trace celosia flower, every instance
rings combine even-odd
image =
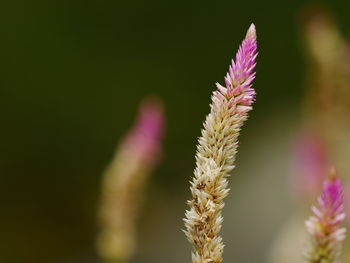
[[[336,263],[340,262],[340,258],[342,247],[342,243],[345,238],[346,229],[340,226],[345,217],[343,202],[343,192],[341,179],[337,178],[335,169],[332,169],[330,178],[324,181],[322,194],[318,197],[318,208],[314,206],[312,207],[313,215],[305,222],[310,238],[309,242],[305,249],[304,260],[305,263]]]
[[[161,151],[161,139],[163,132],[163,111],[162,106],[157,100],[146,100],[141,105],[138,118],[134,126],[124,139],[118,148],[114,158],[111,163],[106,172],[103,179],[101,207],[100,210],[101,232],[98,241],[98,249],[100,254],[106,262],[125,262],[129,260],[135,250],[136,242],[136,222],[139,212],[139,207],[142,197],[142,192],[145,182],[158,162]]]
[[[255,99],[255,92],[251,87],[255,74],[254,70],[256,63],[257,49],[255,25],[251,25],[237,53],[235,61],[234,59],[225,78],[225,87],[217,83],[217,90],[213,93],[210,113],[206,118],[197,149],[196,160],[196,167],[191,184],[192,199],[188,203],[190,208],[186,213],[186,217],[184,220],[186,228],[185,232],[194,249],[192,256],[193,263],[218,263],[222,261],[223,246],[222,239],[219,235],[223,219],[221,215],[221,211],[224,205],[223,200],[229,192],[227,178],[230,172],[234,167],[238,144],[238,138],[240,130],[245,121],[248,117],[248,112],[252,109],[251,105]]]

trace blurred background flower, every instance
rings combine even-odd
[[[346,228],[342,227],[342,224],[346,216],[344,212],[343,191],[342,181],[338,178],[336,170],[333,166],[329,173],[329,177],[323,181],[323,185],[322,192],[317,199],[319,205],[311,207],[312,215],[305,222],[309,237],[303,253],[304,258],[304,262],[310,263],[311,262],[341,262],[342,252],[342,244],[346,235]]]
[[[300,220],[304,217],[306,206],[316,198],[317,193],[321,191],[322,182],[325,177],[329,163],[335,163],[339,166],[343,177],[348,178],[349,168],[347,159],[350,139],[349,133],[350,79],[349,63],[347,51],[347,44],[329,10],[323,6],[317,5],[311,5],[302,9],[300,27],[304,41],[306,58],[306,90],[303,102],[303,115],[300,122],[300,127],[295,140],[296,144],[294,155],[295,163],[294,174],[291,178],[294,182],[295,194],[299,202],[295,204],[295,213],[284,224],[272,247],[270,257],[270,262],[296,262],[300,257],[298,252],[302,249],[303,244],[297,241],[304,239],[305,232],[301,230]],[[345,199],[346,208],[350,200]]]
[[[305,118],[304,95],[305,81],[310,74],[303,39],[303,28],[297,21],[305,1],[196,1],[88,1],[73,1],[13,0],[0,3],[0,70],[1,149],[0,154],[0,261],[8,263],[96,263],[101,262],[95,251],[95,242],[98,232],[96,216],[103,172],[113,155],[116,146],[131,124],[139,103],[146,94],[155,94],[162,98],[167,110],[167,134],[164,147],[165,156],[155,174],[150,180],[139,225],[139,247],[131,263],[166,262],[170,263],[190,261],[190,248],[181,230],[185,201],[189,199],[188,180],[193,173],[195,148],[201,125],[209,109],[209,95],[215,88],[215,82],[221,79],[247,26],[254,22],[259,33],[259,62],[255,83],[259,99],[241,136],[235,177],[230,182],[231,191],[224,214],[223,234],[226,246],[224,257],[241,263],[267,262],[271,244],[279,234],[284,224],[300,210],[291,186],[291,178],[294,173],[292,146]],[[336,18],[332,20],[337,26],[336,38],[347,39],[350,26],[348,1],[323,1]],[[332,156],[344,156],[335,162],[341,176],[348,176],[346,161],[348,155],[338,154],[338,149],[348,149],[346,127],[333,145],[340,145]],[[304,215],[296,224],[303,226]],[[342,42],[347,53],[350,45]],[[345,105],[348,100],[341,94]]]
[[[137,118],[133,128],[127,134],[117,148],[114,156],[104,174],[102,185],[100,205],[98,213],[100,224],[100,233],[97,240],[97,248],[100,255],[106,262],[129,262],[137,249],[137,239],[138,235],[137,227],[147,183],[154,170],[155,166],[159,163],[161,154],[161,145],[164,129],[164,117],[163,108],[160,100],[153,98],[146,98],[141,104]]]

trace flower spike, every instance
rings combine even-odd
[[[197,149],[196,158],[196,168],[191,183],[192,200],[188,201],[190,209],[186,211],[184,222],[186,228],[185,232],[188,239],[193,246],[192,263],[218,263],[222,262],[223,244],[222,239],[219,234],[222,226],[223,219],[221,213],[224,206],[223,199],[227,196],[229,191],[227,178],[234,167],[238,144],[238,138],[240,130],[248,116],[248,112],[253,108],[251,106],[255,99],[255,92],[252,88],[252,82],[255,76],[254,68],[257,55],[257,48],[255,26],[251,25],[237,53],[236,58],[229,67],[229,71],[225,77],[225,86],[216,83],[217,89],[213,93],[210,113],[207,115]]]
[[[312,215],[305,223],[308,232],[310,236],[309,242],[305,249],[304,260],[305,263],[339,263],[342,249],[342,243],[345,238],[346,229],[340,226],[345,217],[343,201],[343,192],[341,180],[337,177],[336,170],[332,168],[329,178],[324,181],[322,194],[319,196],[318,201],[319,207],[312,206],[313,217]]]

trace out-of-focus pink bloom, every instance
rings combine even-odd
[[[330,178],[325,180],[323,184],[323,192],[318,198],[318,207],[314,206],[312,208],[313,215],[305,223],[306,226],[311,238],[309,243],[305,250],[305,262],[311,262],[320,263],[322,262],[337,263],[340,257],[342,248],[342,243],[345,238],[346,229],[340,226],[345,217],[343,199],[342,181],[336,176],[336,170],[332,167]]]
[[[254,69],[256,65],[257,50],[256,33],[255,26],[252,24],[247,32],[246,37],[241,44],[238,51],[236,55],[236,59],[232,61],[231,65],[229,67],[229,71],[225,78],[225,87],[224,87],[218,83],[216,84],[219,92],[214,93],[219,97],[225,96],[229,100],[231,106],[236,106],[237,112],[246,112],[252,109],[251,104],[254,102],[256,93],[252,86],[252,82],[255,78],[255,74]]]
[[[137,234],[136,225],[140,212],[140,207],[143,197],[143,189],[147,180],[151,175],[159,160],[161,152],[161,139],[164,129],[164,120],[162,103],[155,99],[145,99],[141,105],[138,116],[134,125],[118,147],[114,157],[104,174],[99,217],[100,217],[101,232],[98,239],[98,250],[102,258],[107,262],[128,262],[133,255],[137,246]]]
[[[309,199],[314,198],[320,192],[322,187],[322,183],[325,178],[326,172],[326,167],[328,167],[328,161],[326,148],[324,144],[322,139],[316,134],[311,132],[305,132],[297,138],[294,147],[295,170],[295,175],[293,178],[293,182],[298,193],[299,193],[305,198]]]
[[[144,100],[140,107],[138,117],[134,126],[125,139],[123,143],[128,150],[132,151],[135,158],[138,157],[142,159],[143,161],[152,163],[157,162],[160,156],[160,140],[163,134],[164,130],[164,124],[163,107],[160,101],[154,98],[149,98]]]

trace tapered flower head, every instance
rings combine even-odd
[[[342,243],[345,238],[345,234],[346,230],[340,226],[345,217],[343,201],[343,192],[341,179],[337,178],[335,169],[332,168],[330,178],[324,181],[322,194],[318,197],[318,207],[314,206],[312,207],[313,215],[305,222],[311,240],[305,250],[304,262],[309,263],[339,263],[342,247]]]
[[[245,121],[248,117],[248,111],[252,109],[251,105],[255,98],[255,92],[251,87],[255,74],[254,69],[257,55],[256,51],[257,49],[255,28],[252,24],[237,53],[236,58],[229,67],[229,71],[225,78],[225,87],[219,84],[213,94],[210,113],[207,115],[197,149],[196,160],[196,167],[191,184],[192,199],[188,202],[190,209],[186,212],[184,221],[186,228],[185,232],[189,241],[193,244],[192,263],[221,263],[224,244],[219,234],[222,224],[223,219],[221,213],[224,206],[223,200],[227,195],[229,191],[227,177],[234,167],[238,144],[238,138],[240,130]]]
[[[238,111],[246,112],[251,109],[251,105],[255,98],[255,92],[252,86],[252,82],[255,78],[255,74],[254,69],[256,65],[257,50],[256,33],[254,24],[252,24],[249,29],[247,33],[245,38],[240,46],[235,58],[229,67],[229,70],[225,77],[225,88],[217,82],[217,87],[220,93],[216,93],[217,96],[224,95],[231,103],[231,105],[236,105]]]

